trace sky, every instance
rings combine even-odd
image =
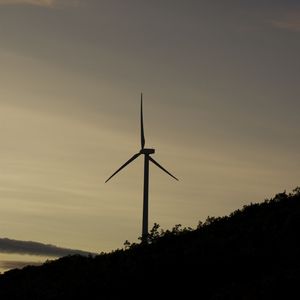
[[[0,132],[1,136],[0,159],[0,272],[29,263],[35,264],[54,257],[52,248],[77,249],[93,253],[107,252],[122,247],[125,240],[133,242],[141,235],[142,217],[143,161],[140,157],[105,185],[105,179],[140,149],[140,92],[144,94],[144,119],[146,146],[156,148],[154,158],[178,178],[178,183],[154,166],[150,165],[149,227],[156,221],[166,230],[177,224],[194,228],[208,216],[222,216],[253,202],[260,202],[285,190],[289,192],[299,184],[300,140],[299,125],[300,103],[300,1],[255,0],[251,1],[153,0],[0,0]],[[16,241],[18,248],[9,245],[8,240]],[[47,249],[39,252],[41,244]],[[28,245],[24,251],[20,245]]]

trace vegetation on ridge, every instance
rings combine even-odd
[[[196,298],[211,299],[288,299],[292,294],[295,299],[299,294],[298,287],[300,279],[300,245],[299,241],[300,231],[300,188],[296,188],[292,193],[279,193],[272,199],[256,204],[250,204],[224,217],[208,217],[204,223],[199,222],[197,229],[183,228],[178,224],[171,230],[162,231],[157,223],[148,234],[148,244],[132,244],[126,241],[124,249],[119,249],[110,253],[87,257],[77,255],[64,257],[37,267],[29,266],[19,270],[10,270],[0,277],[0,299],[93,299],[92,295],[98,295],[95,299],[119,299],[126,296],[153,297],[158,298],[164,294],[178,298],[189,298],[189,295],[196,295]]]

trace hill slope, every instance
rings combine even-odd
[[[26,267],[21,270],[11,270],[0,277],[0,299],[105,299],[136,298],[162,298],[163,294],[174,298],[192,299],[196,298],[205,299],[294,299],[299,298],[300,268],[300,249],[299,245],[300,229],[300,189],[298,188],[291,194],[282,193],[260,204],[252,204],[234,212],[229,216],[218,218],[208,218],[204,224],[200,224],[196,230],[175,228],[171,231],[159,232],[158,226],[154,227],[149,237],[149,245],[132,245],[126,250],[117,250],[108,254],[102,254],[95,257],[71,256],[65,257],[38,267]]]

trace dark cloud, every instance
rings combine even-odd
[[[80,250],[71,249],[58,247],[53,245],[30,241],[22,241],[5,238],[0,238],[0,252],[5,253],[26,254],[30,255],[45,256],[58,257],[77,254],[84,255],[95,254],[93,253]]]

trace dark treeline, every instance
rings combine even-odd
[[[148,244],[140,244],[125,242],[125,248],[108,253],[87,257],[78,255],[68,256],[36,267],[29,266],[19,270],[11,270],[0,276],[0,299],[31,299],[119,299],[123,298],[182,299],[246,299],[299,299],[300,269],[300,187],[289,194],[285,193],[277,194],[274,198],[258,204],[251,204],[224,217],[209,217],[195,229],[183,228],[178,224],[172,230],[162,231],[156,223],[148,235]]]

